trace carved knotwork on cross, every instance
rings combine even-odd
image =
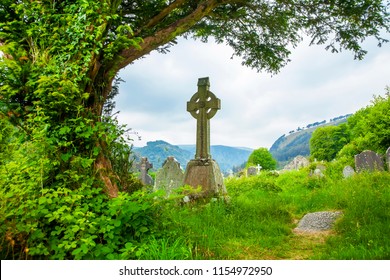
[[[221,107],[221,103],[219,99],[209,90],[210,85],[209,78],[208,77],[204,78],[198,78],[198,90],[187,103],[187,110],[197,121],[196,153],[195,159],[207,160],[211,158],[210,151],[210,120],[216,113]]]

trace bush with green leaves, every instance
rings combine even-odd
[[[60,152],[69,143],[69,151],[73,145],[60,135],[56,138],[48,137],[48,129],[43,113],[30,119],[34,124],[25,123],[31,130],[23,130],[10,125],[2,127],[0,141],[0,206],[0,254],[3,259],[122,259],[137,258],[136,252],[141,246],[141,240],[154,231],[157,212],[154,207],[155,201],[152,196],[141,191],[130,194],[120,192],[118,197],[111,199],[104,193],[102,184],[94,175],[91,166],[94,162],[94,155]],[[94,127],[83,126],[80,118],[80,130],[79,139],[86,139],[93,134]],[[112,130],[117,130],[114,123],[107,123]],[[120,131],[108,135],[119,137]],[[65,124],[63,130],[69,130]],[[121,142],[116,142],[117,147]]]
[[[385,96],[374,96],[372,104],[358,111],[348,119],[348,124],[351,135],[351,141],[355,150],[359,152],[369,149],[379,153],[384,154],[388,147],[390,147],[390,121],[389,117],[390,107],[390,87],[387,86]]]
[[[85,177],[80,187],[72,189],[66,187],[48,188],[42,185],[42,177],[45,173],[44,169],[48,161],[42,161],[42,169],[38,170],[32,165],[28,166],[31,159],[27,159],[23,162],[13,162],[0,169],[0,182],[4,186],[0,191],[1,200],[0,253],[3,259],[127,259],[136,258],[136,252],[143,237],[151,233],[155,227],[155,212],[153,198],[142,192],[136,192],[131,195],[121,192],[117,198],[109,199],[104,193],[101,188],[93,187],[93,180]],[[17,175],[9,176],[9,173],[21,172]]]
[[[334,159],[339,151],[349,142],[349,135],[346,124],[342,124],[337,126],[326,126],[317,128],[313,133],[310,139],[310,152],[311,158],[315,159],[320,160],[330,161]]]
[[[247,167],[252,166],[257,166],[259,163],[263,170],[272,170],[276,169],[277,163],[268,149],[264,148],[259,148],[255,150],[250,154],[250,155],[247,162]]]

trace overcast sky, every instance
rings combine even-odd
[[[379,49],[373,39],[364,44],[369,51],[363,61],[354,61],[352,53],[346,51],[336,54],[324,50],[324,46],[308,46],[308,42],[302,42],[298,48],[292,50],[291,62],[276,75],[261,73],[241,65],[241,60],[238,56],[231,60],[232,48],[210,42],[206,44],[197,41],[180,39],[178,45],[174,46],[167,55],[154,52],[124,69],[119,74],[125,82],[120,85],[120,93],[116,100],[119,122],[135,130],[142,139],[134,136],[134,146],[145,146],[147,141],[163,140],[175,145],[182,144],[194,144],[196,139],[196,121],[186,110],[186,103],[197,90],[197,78],[210,77],[210,89],[221,101],[221,108],[211,120],[211,145],[222,145],[255,148],[264,147],[269,148],[277,138],[290,131],[308,124],[355,112],[359,109],[368,106],[374,95],[384,95],[386,86],[390,86],[390,43]]]

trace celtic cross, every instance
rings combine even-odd
[[[209,90],[210,85],[209,78],[208,77],[204,78],[198,78],[198,90],[187,103],[187,110],[197,121],[196,151],[195,159],[206,159],[206,160],[211,158],[210,151],[210,120],[216,113],[221,107],[221,103],[219,99]]]

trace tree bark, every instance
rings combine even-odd
[[[88,104],[89,109],[95,117],[95,122],[102,122],[103,107],[112,88],[112,83],[113,79],[108,76],[107,71],[96,58],[89,74],[90,82],[86,87],[86,92],[90,93]],[[104,183],[104,190],[110,198],[118,197],[118,187],[116,183],[119,179],[114,171],[110,160],[107,156],[108,149],[105,134],[99,139],[97,141],[96,146],[99,150],[99,154],[95,160],[94,166],[94,170],[98,177]]]
[[[118,177],[117,176],[114,172],[110,161],[104,154],[104,143],[98,143],[97,145],[99,149],[100,147],[100,152],[96,160],[95,161],[94,168],[100,180],[103,182],[105,191],[110,198],[114,198],[118,196],[118,187],[114,179]]]

